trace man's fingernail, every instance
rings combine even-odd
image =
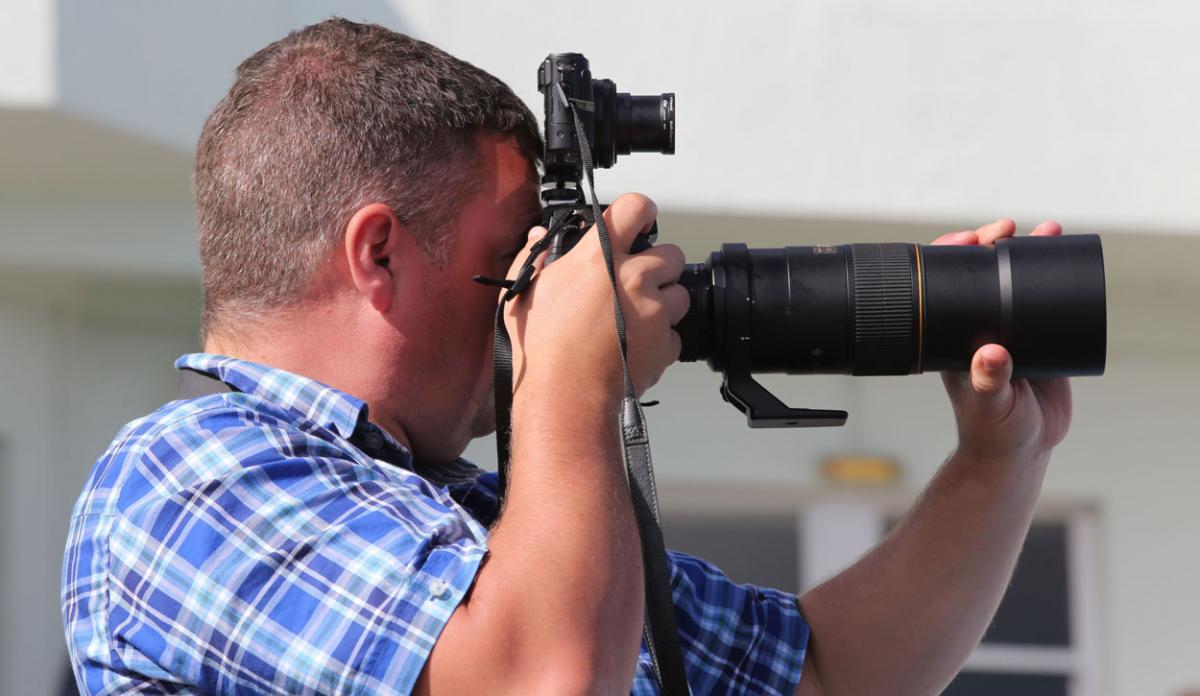
[[[994,356],[983,356],[983,362],[985,367],[991,370],[996,370],[1002,368],[1005,364],[1006,360],[1003,358],[997,358]]]

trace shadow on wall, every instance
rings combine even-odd
[[[251,3],[234,0],[213,0],[202,3],[162,3],[126,0],[98,3],[87,0],[58,0],[58,84],[65,105],[72,110],[191,151],[204,120],[231,83],[236,66],[247,56],[289,32],[336,15],[357,21],[375,22],[401,32],[408,25],[388,0],[267,0]]]

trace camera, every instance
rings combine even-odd
[[[592,105],[579,113],[595,167],[611,168],[619,156],[637,152],[675,153],[675,93],[647,96],[617,92],[615,83],[606,79],[593,80],[587,58],[577,53],[560,53],[547,56],[538,71],[538,88],[544,97],[544,154],[543,199],[548,205],[557,202],[577,203],[582,162],[579,135],[570,106],[558,97],[558,89],[569,100]]]
[[[967,369],[975,351],[985,343],[1000,343],[1012,353],[1015,376],[1038,377],[1100,375],[1106,362],[1106,296],[1102,246],[1098,235],[1007,238],[992,246],[929,246],[906,242],[752,249],[743,244],[726,243],[702,263],[688,264],[679,281],[689,292],[692,306],[676,328],[682,339],[681,361],[705,361],[723,376],[721,396],[745,413],[752,428],[839,425],[846,421],[845,411],[789,408],[751,377],[756,373],[890,375]],[[586,159],[605,169],[630,152],[675,153],[675,95],[637,96],[617,92],[613,81],[593,79],[587,59],[579,53],[550,54],[539,67],[538,86],[545,100],[545,173],[541,180],[546,225],[571,217],[576,223],[551,248],[550,260],[568,251],[592,222],[581,192]]]

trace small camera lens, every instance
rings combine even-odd
[[[675,154],[675,93],[666,93],[659,95],[634,95],[619,92],[616,97],[616,145],[618,154],[628,154],[632,152],[656,152],[664,154]]]

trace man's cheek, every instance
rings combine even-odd
[[[515,267],[516,257],[512,256],[505,256],[498,261],[494,266],[493,270],[495,274],[493,277],[501,278],[505,278],[516,274],[519,269]]]

